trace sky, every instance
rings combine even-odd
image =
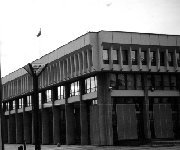
[[[180,0],[0,0],[0,39],[1,61],[1,73],[3,77],[48,53],[90,31],[97,32],[102,30],[113,31],[120,31],[135,32],[148,33],[171,34],[180,35]],[[40,37],[36,36],[41,28],[42,33]]]

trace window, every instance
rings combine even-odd
[[[97,89],[97,81],[96,76],[88,78],[85,80],[85,93],[95,92]]]
[[[168,52],[168,60],[169,66],[173,66],[173,52]]]
[[[137,65],[137,58],[138,60],[137,55],[137,50],[132,50],[131,53],[132,65]]]
[[[122,50],[123,63],[123,65],[128,65],[128,51],[126,50]]]
[[[134,74],[127,74],[127,89],[130,90],[134,90],[135,88],[135,83],[134,80],[135,82],[134,78]]]
[[[165,66],[165,61],[164,56],[165,58],[165,53],[164,52],[160,52],[160,66]]]
[[[27,105],[28,107],[32,105],[32,101],[31,96],[30,94],[28,97],[27,95]]]
[[[50,102],[52,99],[52,97],[51,90],[46,90],[46,102]]]
[[[40,93],[38,94],[39,102],[39,107],[42,103],[42,93]]]
[[[92,103],[93,105],[97,105],[97,100],[93,100]]]
[[[15,100],[14,99],[12,106],[13,111],[16,107],[15,108],[16,104]]]
[[[155,75],[155,88],[158,90],[163,90],[163,83],[162,76],[160,75]]]
[[[177,59],[177,63],[180,68],[180,52],[178,52],[176,53]]]
[[[147,65],[147,52],[145,51],[141,51],[141,59],[142,65]]]
[[[71,83],[70,96],[70,97],[79,95],[79,81]]]
[[[109,50],[107,49],[103,49],[103,60],[104,64],[109,64]]]
[[[8,111],[9,109],[9,102],[6,102],[5,105],[5,111]]]
[[[58,89],[58,99],[64,99],[65,97],[65,87],[63,86],[59,86]]]
[[[21,109],[23,106],[23,98],[20,98],[19,101],[19,107],[17,108]]]
[[[127,78],[126,74],[118,74],[118,81],[117,79],[118,89],[121,90],[125,90],[126,88],[126,84]]]
[[[151,63],[152,66],[156,66],[156,55],[155,51],[151,51],[150,53]]]
[[[118,50],[113,49],[112,52],[113,64],[118,64]]]
[[[177,88],[176,82],[177,83],[176,75],[172,74],[170,76],[170,86],[171,90],[176,90]]]
[[[135,76],[135,80],[136,84],[135,82],[136,88],[137,90],[141,90],[142,89],[142,85],[143,81],[142,83],[142,78],[141,74],[136,74]]]

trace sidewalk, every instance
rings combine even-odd
[[[85,146],[77,145],[63,145],[60,147],[55,146],[57,145],[42,145],[41,148],[41,150],[180,150],[180,145],[168,146],[153,146],[153,147],[149,145],[137,146],[93,146],[89,145]],[[19,144],[5,144],[5,150],[18,150]],[[34,150],[34,145],[27,145],[26,150]]]

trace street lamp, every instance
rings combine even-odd
[[[33,130],[35,141],[35,150],[41,150],[40,142],[39,139],[40,139],[39,136],[39,110],[38,93],[38,78],[45,69],[47,65],[48,64],[32,64],[28,63],[27,65],[23,67],[31,76],[33,79],[33,90],[32,107],[33,117],[34,121],[33,122],[33,129],[35,130]]]

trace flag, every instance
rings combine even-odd
[[[37,35],[37,37],[41,36],[41,27],[40,30]]]

